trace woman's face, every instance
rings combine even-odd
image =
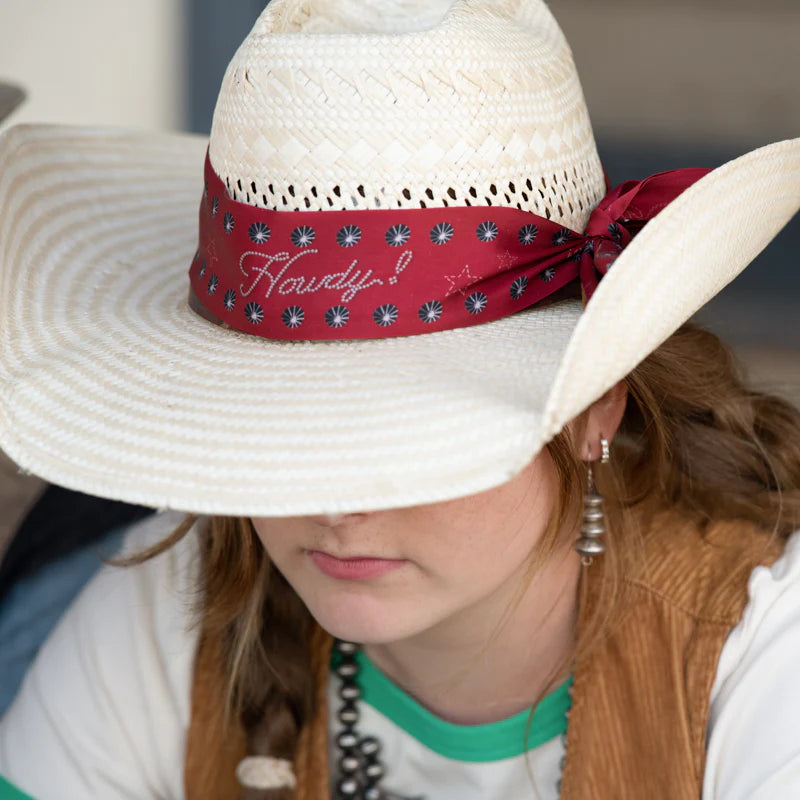
[[[559,491],[552,463],[545,450],[510,482],[479,494],[441,503],[392,510],[339,516],[311,516],[287,518],[254,518],[253,525],[274,563],[288,580],[324,629],[343,639],[376,644],[400,640],[451,623],[476,618],[475,609],[488,610],[494,626],[528,580],[524,577],[530,554],[543,533]]]

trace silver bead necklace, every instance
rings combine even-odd
[[[338,695],[341,702],[336,715],[341,727],[335,739],[339,754],[337,761],[337,777],[335,789],[335,800],[425,800],[423,795],[403,796],[383,790],[381,784],[385,771],[380,759],[381,744],[375,736],[361,736],[357,728],[360,716],[358,702],[362,696],[358,680],[359,666],[355,656],[359,649],[357,644],[336,639],[334,646],[340,658],[335,670],[340,681]]]
[[[382,789],[381,784],[385,771],[380,759],[381,745],[377,737],[361,735],[358,729],[360,714],[358,703],[361,698],[361,689],[358,681],[359,665],[356,658],[359,648],[359,644],[336,639],[333,646],[339,658],[335,671],[339,679],[338,696],[341,701],[336,714],[340,727],[335,739],[339,754],[337,761],[337,776],[335,788],[335,800],[426,800],[424,795],[400,795]],[[566,751],[566,734],[562,734],[562,740]],[[558,788],[559,795],[561,781],[559,777]],[[562,770],[565,756],[561,762]]]

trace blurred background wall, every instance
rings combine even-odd
[[[570,40],[584,87],[602,157],[613,183],[680,166],[714,166],[766,142],[800,135],[800,2],[793,0],[601,0],[552,0],[551,7]],[[0,0],[0,80],[24,85],[30,96],[9,121],[39,120],[207,132],[224,66],[264,5],[259,0]],[[752,375],[762,385],[800,399],[800,325],[797,320],[800,297],[800,220],[795,219],[762,256],[733,284],[699,313],[698,318],[734,343]],[[7,506],[0,479],[0,507]]]
[[[668,4],[659,0],[554,0],[551,4],[572,46],[597,131],[603,134],[653,142],[755,146],[763,141],[797,136],[800,131],[800,4],[795,0],[671,0]]]
[[[185,0],[0,0],[0,80],[20,84],[28,91],[28,99],[14,115],[13,122],[45,120],[79,124],[105,124],[147,128],[182,128],[185,124],[186,111]]]

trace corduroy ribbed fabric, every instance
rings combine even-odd
[[[738,623],[748,601],[747,582],[754,567],[775,562],[784,545],[753,525],[739,521],[720,522],[702,530],[695,524],[666,514],[657,519],[645,541],[644,557],[635,571],[624,579],[620,616],[610,631],[575,669],[561,799],[647,800],[696,800],[701,797],[710,696],[720,653],[730,630]],[[234,773],[238,760],[245,756],[245,739],[242,730],[225,730],[223,704],[225,681],[219,647],[203,637],[196,659],[185,765],[186,800],[219,800],[237,797],[240,791]],[[317,685],[314,716],[301,735],[295,762],[297,781],[296,800],[323,800],[329,796],[326,690],[329,673],[331,638],[317,627],[312,638],[312,667]],[[600,594],[603,568],[600,561],[587,576],[585,615]]]
[[[739,521],[717,523],[702,531],[697,525],[666,513],[656,520],[647,539],[640,567],[623,582],[622,610],[616,625],[592,652],[576,666],[560,800],[595,798],[606,800],[697,800],[701,798],[711,689],[716,676],[718,660],[730,630],[739,622],[748,601],[747,583],[752,570],[760,564],[772,564],[781,553],[784,545],[753,525]],[[588,581],[588,598],[581,619],[600,592],[601,575]]]

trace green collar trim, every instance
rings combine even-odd
[[[32,800],[29,795],[25,794],[18,789],[1,776],[0,777],[0,800]]]
[[[360,650],[356,656],[359,666],[359,683],[364,701],[429,749],[445,757],[459,761],[476,763],[497,761],[522,755],[526,750],[531,750],[567,731],[567,714],[571,705],[572,676],[540,701],[534,712],[530,724],[526,749],[525,734],[530,712],[526,710],[506,719],[493,723],[474,725],[459,725],[442,720],[427,710],[380,671]]]

